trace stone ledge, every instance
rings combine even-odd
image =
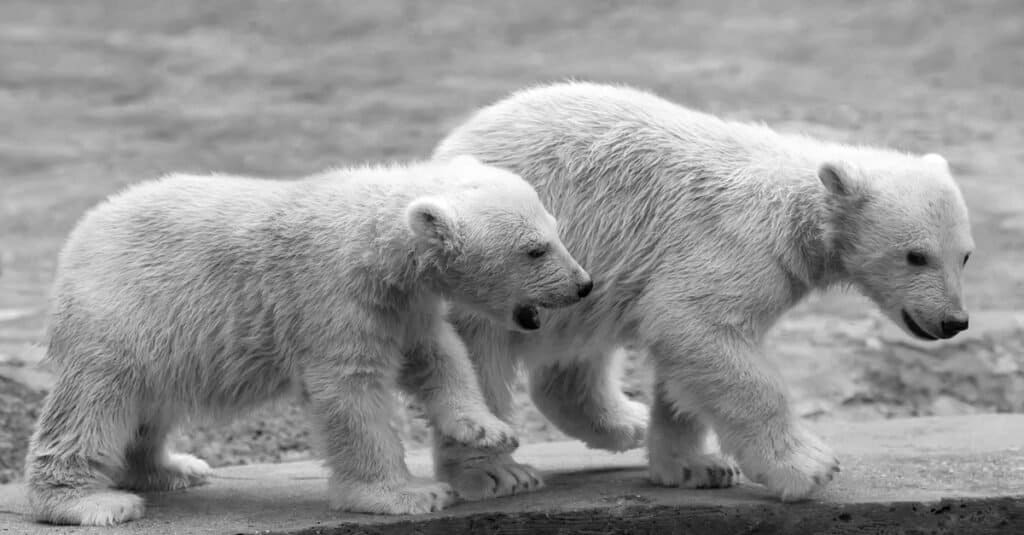
[[[548,488],[535,493],[455,506],[443,512],[415,517],[389,517],[330,513],[325,502],[326,476],[317,462],[301,462],[221,468],[208,486],[188,490],[148,494],[146,518],[114,528],[73,528],[33,524],[18,513],[25,507],[21,485],[0,486],[0,533],[35,534],[80,533],[114,534],[241,533],[323,534],[376,533],[587,533],[850,533],[1024,533],[1024,415],[985,415],[962,417],[905,419],[858,423],[833,423],[813,426],[838,450],[844,469],[835,483],[814,501],[781,505],[760,487],[746,482],[733,489],[692,491],[652,487],[645,479],[643,451],[612,454],[590,450],[575,442],[535,444],[522,447],[517,457],[547,472]],[[408,455],[413,472],[429,476],[429,452],[417,451]]]

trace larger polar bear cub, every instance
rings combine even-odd
[[[937,155],[918,156],[885,149],[849,146],[778,133],[764,126],[721,120],[631,88],[570,82],[522,91],[475,114],[437,147],[436,159],[465,153],[520,174],[537,187],[541,197],[560,221],[564,242],[595,278],[594,296],[577,309],[550,313],[541,332],[525,338],[466,310],[456,311],[455,321],[486,380],[486,394],[499,415],[508,415],[509,356],[527,363],[534,402],[554,424],[593,447],[620,450],[640,445],[649,418],[648,446],[651,478],[659,484],[689,487],[728,486],[736,480],[735,456],[744,474],[787,499],[800,499],[831,479],[839,465],[829,448],[796,421],[778,372],[764,357],[761,338],[779,317],[811,291],[846,283],[861,290],[910,335],[927,340],[951,337],[969,325],[961,299],[962,271],[973,246],[965,203],[944,159]],[[438,471],[464,493],[504,494],[538,486],[537,474],[503,454],[483,455],[470,449],[450,447],[438,451]],[[620,393],[614,355],[626,344],[648,351],[656,368],[655,400],[650,411]],[[715,430],[726,457],[707,438]]]
[[[454,496],[448,484],[412,478],[405,464],[401,442],[389,423],[398,387],[419,398],[436,430],[455,441],[498,452],[516,447],[511,429],[488,411],[463,344],[445,318],[446,298],[519,331],[539,328],[538,307],[568,306],[586,295],[593,283],[560,242],[554,220],[522,178],[465,157],[446,163],[343,170],[292,182],[225,176],[173,176],[135,186],[91,210],[73,230],[60,257],[48,355],[60,368],[59,378],[42,411],[27,459],[27,480],[33,515],[41,521],[76,524],[109,524],[140,517],[142,498],[121,490],[167,490],[203,483],[210,470],[204,461],[166,449],[166,436],[184,417],[229,416],[294,391],[306,401],[319,428],[329,469],[329,504],[336,509],[375,513],[424,513],[447,506]]]

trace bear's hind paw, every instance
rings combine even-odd
[[[142,518],[145,509],[143,498],[125,492],[107,491],[66,498],[47,495],[35,496],[34,505],[34,518],[39,521],[65,525],[98,526],[110,526]]]
[[[183,453],[169,453],[166,459],[159,462],[158,466],[150,468],[135,468],[138,472],[133,472],[129,468],[129,473],[125,475],[124,480],[118,487],[125,489],[139,491],[163,491],[183,489],[206,484],[212,474],[212,470],[206,462],[192,455]]]

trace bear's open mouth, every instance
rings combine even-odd
[[[910,331],[917,337],[927,340],[938,340],[938,338],[928,333],[916,323],[905,309],[902,312],[902,319]]]
[[[537,330],[540,326],[539,309],[533,305],[517,305],[513,312],[513,317],[516,324],[521,328],[525,330]]]

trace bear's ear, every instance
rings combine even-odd
[[[849,174],[846,169],[842,164],[834,162],[826,162],[821,165],[818,170],[818,178],[829,192],[838,197],[845,197],[854,193],[854,184]]]
[[[407,223],[414,234],[446,249],[454,249],[457,241],[457,225],[454,211],[444,200],[427,197],[414,200],[406,209]]]
[[[942,156],[936,153],[925,154],[922,158],[925,162],[938,166],[948,171],[949,167],[948,161]]]

